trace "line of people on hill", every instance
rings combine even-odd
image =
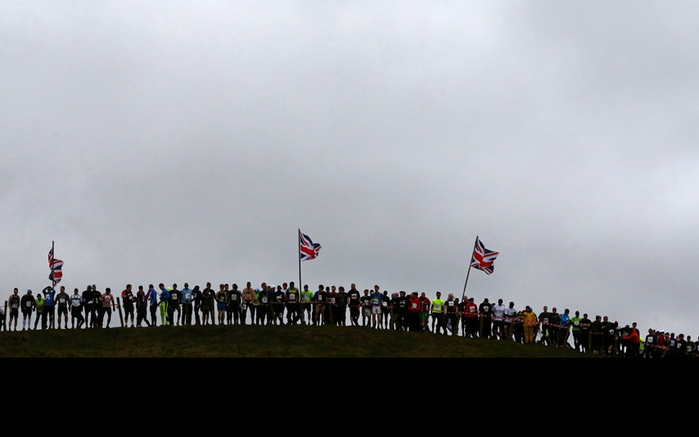
[[[254,289],[249,281],[241,290],[237,284],[220,284],[216,291],[208,281],[205,287],[173,284],[168,288],[161,282],[156,289],[152,283],[146,289],[140,284],[135,292],[129,283],[118,296],[114,296],[108,286],[102,293],[93,283],[81,292],[76,287],[71,295],[61,286],[57,291],[50,285],[35,295],[29,290],[21,297],[16,287],[6,302],[10,317],[6,328],[5,305],[0,312],[0,329],[16,330],[21,312],[23,330],[32,328],[32,315],[36,314],[32,329],[69,328],[73,329],[110,327],[113,312],[119,311],[120,324],[124,327],[229,324],[263,325],[268,324],[288,325],[303,324],[315,325],[358,326],[479,338],[514,341],[520,343],[572,348],[579,352],[615,356],[651,358],[662,357],[699,357],[699,341],[692,341],[690,336],[652,330],[643,338],[635,323],[622,327],[605,316],[596,315],[594,320],[576,310],[573,316],[567,308],[560,314],[554,306],[550,312],[546,305],[538,315],[528,305],[520,312],[512,301],[506,306],[502,298],[492,304],[487,297],[478,305],[472,297],[463,296],[461,301],[450,292],[444,300],[438,290],[432,301],[423,293],[401,291],[390,295],[378,285],[360,292],[354,283],[349,288],[319,285],[314,292],[306,284],[301,291],[291,282],[275,286],[264,283]]]

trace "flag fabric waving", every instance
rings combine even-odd
[[[312,260],[318,256],[321,245],[317,243],[313,243],[311,239],[306,235],[299,230],[300,254],[300,261]]]
[[[483,271],[489,275],[493,273],[494,267],[494,262],[499,253],[486,249],[484,245],[480,239],[477,239],[472,256],[471,267],[473,267]]]
[[[48,255],[48,260],[49,266],[51,271],[49,275],[49,279],[55,284],[61,281],[62,277],[62,271],[63,261],[58,259],[54,258],[54,252],[52,247]]]

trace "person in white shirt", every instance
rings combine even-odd
[[[508,307],[504,311],[504,323],[503,327],[504,329],[504,333],[503,340],[511,340],[513,335],[512,328],[514,322],[517,314],[517,311],[514,305],[514,302],[510,302]]]
[[[493,306],[493,327],[492,331],[496,339],[504,339],[505,336],[504,327],[505,310],[507,309],[503,304],[503,299],[498,299],[498,303]]]

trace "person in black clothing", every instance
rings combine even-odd
[[[227,324],[240,324],[240,314],[241,308],[240,306],[242,297],[239,289],[237,283],[232,283],[229,293],[226,311],[227,317]]]
[[[32,290],[28,289],[25,295],[22,296],[20,303],[22,311],[23,319],[22,330],[31,329],[31,317],[33,312],[35,308],[35,300],[32,294]],[[37,313],[37,320],[39,316]]]
[[[255,325],[264,325],[268,323],[267,318],[269,310],[270,304],[269,292],[268,287],[264,282],[263,285],[259,290],[258,295],[258,307],[256,311],[256,318]]]
[[[57,328],[60,329],[61,327],[61,317],[64,321],[64,326],[66,330],[68,327],[68,310],[71,298],[65,290],[65,286],[61,286],[59,292],[56,296],[55,299],[57,310]]]
[[[134,317],[135,308],[134,304],[135,298],[133,294],[132,288],[132,284],[127,284],[125,289],[122,291],[121,295],[122,303],[124,311],[124,326],[128,327],[129,323],[129,319],[131,322],[131,327],[134,327],[135,320]]]
[[[336,326],[346,326],[346,316],[348,300],[348,296],[343,286],[338,286],[338,292],[335,298],[335,304],[334,308],[336,313],[333,319]]]
[[[371,322],[371,298],[368,289],[364,289],[363,294],[360,298],[360,303],[362,322],[362,326],[370,326]]]
[[[390,329],[390,305],[391,299],[389,295],[387,290],[383,290],[383,296],[381,300],[381,317],[380,326],[384,329]]]
[[[590,331],[592,323],[591,319],[589,319],[588,314],[584,313],[582,318],[580,322],[580,332],[579,334],[580,340],[579,344],[580,348],[580,352],[585,353],[589,351],[590,347]]]
[[[136,309],[136,314],[137,318],[136,321],[136,326],[140,328],[143,322],[148,326],[150,326],[147,316],[148,301],[146,298],[146,294],[143,285],[139,285],[138,290],[136,294],[136,303],[135,301]]]
[[[615,345],[616,337],[616,333],[618,326],[618,322],[609,320],[608,316],[604,316],[603,319],[602,326],[603,330],[604,354],[608,356],[612,356],[616,354],[616,349]]]
[[[93,311],[94,305],[92,287],[91,285],[88,285],[82,293],[82,298],[85,324],[85,328],[91,327],[94,322],[91,318]]]
[[[591,336],[591,347],[593,354],[604,354],[604,341],[603,336],[604,332],[604,328],[601,316],[596,315],[594,320],[591,324],[591,326],[589,335]]]
[[[2,304],[0,304],[0,331],[7,331],[6,318],[6,302]]]
[[[348,293],[348,305],[350,314],[350,318],[351,326],[359,326],[360,307],[361,303],[360,299],[361,297],[359,290],[356,289],[356,285],[353,283]]]
[[[102,327],[103,313],[101,302],[102,302],[102,293],[97,289],[95,283],[92,286],[92,294],[94,303],[93,312],[91,315],[91,319],[93,322],[93,327],[98,328]],[[111,312],[110,315],[111,318]]]
[[[396,330],[408,330],[408,324],[407,317],[409,301],[405,291],[400,290],[398,298],[397,296],[395,303],[394,313],[397,317],[396,326]]]
[[[173,326],[181,324],[181,293],[176,283],[172,285],[172,289],[170,292],[170,300],[168,304],[168,319]]]
[[[215,316],[214,312],[216,304],[215,297],[215,291],[211,287],[211,283],[207,281],[207,285],[201,293],[201,303],[202,321],[202,325],[208,325],[215,324]]]
[[[13,293],[8,300],[7,304],[10,312],[9,324],[7,330],[17,330],[17,326],[19,315],[19,310],[21,302],[21,297],[19,296],[19,292],[18,288],[14,288]]]
[[[202,296],[201,290],[199,285],[197,285],[192,289],[194,306],[193,310],[195,318],[195,324],[200,326],[201,322],[201,318],[200,314],[201,312]]]
[[[479,315],[480,329],[479,338],[491,338],[492,334],[492,304],[490,303],[488,298],[484,298],[484,300],[479,306]]]
[[[327,295],[323,284],[319,284],[318,289],[314,294],[311,302],[313,310],[311,318],[313,326],[320,326],[325,324],[326,317],[325,308]]]
[[[273,316],[272,320],[274,325],[285,325],[283,320],[285,305],[285,294],[283,290],[281,285],[277,285],[275,292],[272,295],[272,304]]]
[[[557,347],[558,345],[558,339],[561,321],[560,315],[557,311],[557,307],[552,307],[550,314],[549,312],[547,345]]]
[[[667,356],[673,358],[688,358],[687,351],[687,341],[686,341],[683,333],[681,333],[677,336],[675,349]]]
[[[547,306],[543,306],[543,311],[538,315],[539,326],[539,331],[541,335],[539,342],[541,344],[547,344],[549,337],[549,323],[550,313]]]
[[[453,293],[449,293],[447,299],[444,303],[444,321],[446,326],[445,333],[446,334],[447,329],[451,330],[451,335],[457,335],[459,330],[458,327],[458,302],[455,298]]]

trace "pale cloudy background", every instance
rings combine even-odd
[[[472,269],[465,293],[479,303],[485,298],[531,306],[538,313],[544,305],[609,316],[624,325],[636,321],[644,334],[650,327],[699,336],[697,282],[699,147],[699,3],[692,1],[124,1],[0,1],[0,211],[3,234],[0,290],[8,297],[13,287],[38,291],[48,284],[47,252],[55,240],[56,256],[65,262],[63,284],[71,291],[93,283],[120,293],[125,284],[279,283],[298,279],[297,228],[322,245],[319,258],[302,263],[302,280],[314,290],[319,283],[384,289],[462,294],[474,240],[478,234],[488,249],[500,251],[492,276]]]

